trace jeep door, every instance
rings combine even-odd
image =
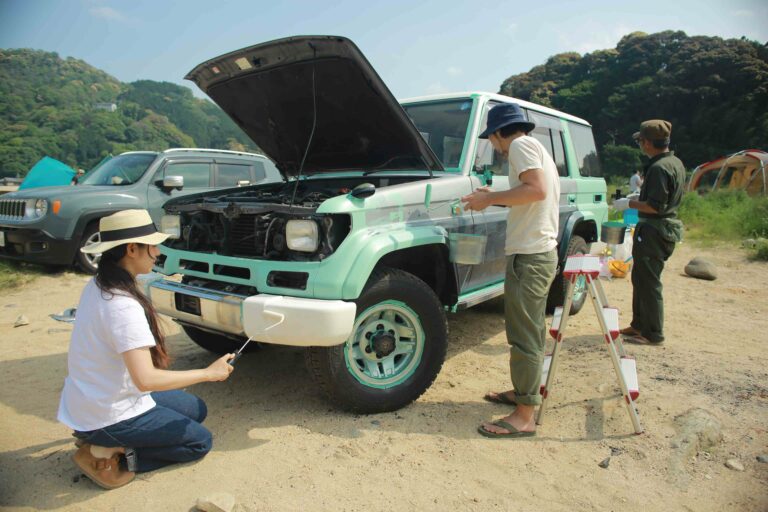
[[[170,199],[194,193],[203,192],[214,189],[211,160],[205,159],[186,159],[168,159],[155,173],[147,190],[147,208],[154,222],[158,225],[163,214],[162,206]],[[180,176],[184,178],[184,185],[182,190],[167,190],[162,187],[163,179],[168,176]]]

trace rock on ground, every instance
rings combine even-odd
[[[723,437],[721,423],[707,411],[703,409],[694,408],[675,418],[675,424],[678,434],[671,443],[672,451],[669,466],[670,472],[677,480],[679,484],[687,480],[686,462],[696,455],[699,451],[706,451],[722,441]]]
[[[707,280],[713,280],[717,279],[717,269],[715,265],[707,260],[699,257],[694,257],[684,268],[685,273],[690,276],[695,278]]]
[[[196,504],[196,508],[203,512],[232,512],[235,505],[235,499],[233,495],[226,493],[215,493],[197,500]]]
[[[737,471],[744,471],[745,469],[743,465],[739,460],[735,459],[730,459],[726,461],[725,466],[729,468],[730,469]]]

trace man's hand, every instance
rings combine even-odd
[[[467,210],[481,211],[487,208],[492,204],[491,199],[491,188],[484,186],[478,188],[473,192],[461,198],[461,202],[465,204],[463,209]]]
[[[617,211],[624,211],[628,209],[629,207],[629,203],[630,199],[628,198],[620,198],[622,199],[617,199],[613,201],[613,208]]]

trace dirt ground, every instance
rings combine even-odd
[[[48,315],[75,306],[87,276],[71,273],[44,276],[19,290],[2,293],[0,305],[0,506],[12,510],[191,510],[199,496],[219,492],[234,494],[239,511],[326,510],[340,511],[457,510],[571,511],[576,510],[720,511],[768,510],[768,464],[756,461],[757,455],[768,455],[768,307],[768,264],[748,261],[742,250],[726,248],[706,249],[679,245],[664,274],[667,342],[663,347],[626,346],[637,359],[641,392],[638,403],[645,434],[635,436],[590,304],[571,322],[550,407],[536,437],[528,440],[489,440],[478,435],[475,429],[483,420],[504,415],[507,407],[482,401],[485,391],[508,387],[507,351],[500,305],[496,301],[450,316],[450,353],[436,382],[418,401],[398,412],[358,417],[333,409],[315,387],[304,366],[302,350],[273,346],[243,357],[229,381],[191,387],[209,406],[207,425],[216,437],[213,451],[204,460],[142,475],[122,489],[105,492],[80,475],[70,458],[75,449],[68,429],[54,420],[64,376],[71,325],[52,320]],[[698,407],[722,426],[722,441],[710,448],[687,450],[682,415]],[[199,368],[214,359],[169,323],[170,345],[177,369]],[[627,278],[604,283],[608,299],[620,308],[622,326],[629,321],[631,286]],[[720,278],[712,283],[683,276],[683,266],[697,254],[717,264]],[[744,472],[725,467],[728,459],[739,459]],[[13,328],[14,320],[23,313],[30,325]],[[607,469],[597,465],[610,456]]]

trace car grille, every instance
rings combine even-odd
[[[18,220],[23,219],[25,210],[25,200],[0,200],[0,219],[11,219]]]
[[[264,244],[269,224],[269,220],[257,215],[246,214],[241,216],[232,222],[230,229],[230,239],[232,242],[232,253],[238,255],[256,257],[264,255]]]

